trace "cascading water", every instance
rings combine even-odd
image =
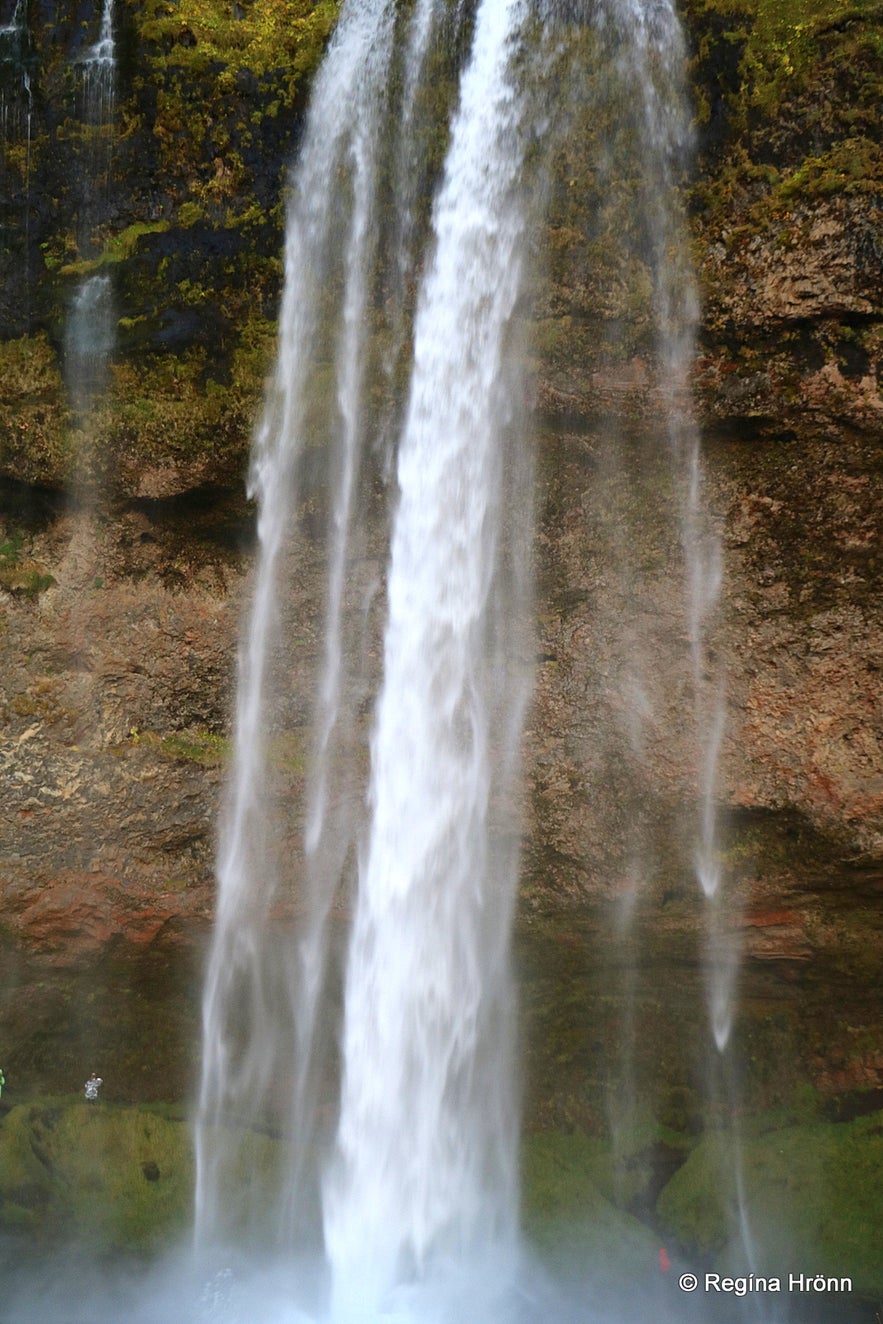
[[[103,0],[99,32],[96,42],[89,47],[81,59],[83,78],[84,121],[88,124],[103,128],[113,123],[115,92],[115,64],[116,56],[113,27],[114,19],[114,0]]]
[[[433,224],[434,246],[419,294],[410,403],[399,449],[400,499],[393,538],[384,682],[372,752],[372,823],[364,856],[349,962],[341,1116],[336,1152],[324,1179],[324,1226],[338,1306],[365,1291],[366,1255],[376,1296],[463,1244],[511,1241],[516,1208],[507,939],[513,880],[510,850],[490,858],[487,839],[488,796],[511,776],[523,695],[507,646],[521,584],[516,537],[501,554],[502,437],[507,431],[512,474],[519,451],[511,404],[509,324],[520,281],[522,109],[510,69],[524,6],[495,3],[482,7]],[[399,179],[422,167],[409,136],[419,117],[420,71],[442,7],[418,4],[407,28],[401,98],[389,107],[395,13],[392,5],[356,3],[345,9],[316,86],[289,217],[285,292],[275,385],[256,445],[252,484],[260,502],[260,554],[250,629],[241,654],[236,761],[221,843],[219,911],[205,991],[203,1072],[197,1140],[196,1236],[202,1246],[229,1240],[250,1198],[241,1178],[244,1121],[280,1124],[293,1139],[291,1162],[275,1193],[258,1190],[272,1235],[289,1245],[310,1200],[304,1157],[316,1143],[319,1020],[326,977],[328,915],[360,818],[341,791],[340,755],[357,726],[346,659],[355,650],[345,603],[358,480],[372,428],[366,381],[378,194],[385,151]],[[329,446],[331,477],[324,643],[314,714],[315,738],[304,835],[305,913],[292,956],[275,962],[268,912],[292,887],[277,846],[271,746],[285,722],[271,723],[269,703],[287,702],[278,664],[286,629],[277,604],[282,569],[291,551],[291,514],[304,482],[307,434],[317,423]],[[391,336],[400,343],[421,225],[413,188],[402,188],[390,227]],[[336,392],[317,402],[314,381],[328,358],[334,363]],[[420,1143],[414,1156],[395,1142],[419,1115]],[[374,1107],[383,1076],[388,1094],[386,1109]],[[380,1190],[385,1212],[367,1210]]]
[[[113,0],[103,0],[98,38],[79,60],[81,117],[85,133],[85,149],[81,157],[79,185],[81,196],[78,223],[78,245],[81,256],[91,258],[97,251],[96,226],[102,215],[112,149],[115,89],[115,49],[113,31]],[[68,388],[80,431],[87,434],[89,410],[104,388],[107,368],[114,341],[112,290],[109,276],[99,271],[82,278],[72,296],[65,334],[65,365]],[[88,467],[88,457],[80,455],[78,481],[83,482],[83,467]]]
[[[0,68],[4,72],[0,84],[0,136],[5,141],[20,137],[26,126],[28,148],[30,144],[30,124],[31,100],[30,81],[26,63],[28,43],[27,10],[26,0],[17,0],[12,15],[8,22],[0,24]]]
[[[267,1236],[285,1236],[282,1225],[301,1220],[301,1160],[315,1139],[314,1057],[317,1018],[325,979],[327,917],[354,830],[339,810],[329,810],[341,722],[341,610],[353,499],[364,440],[365,304],[372,257],[377,160],[392,47],[394,13],[391,5],[354,5],[343,13],[313,93],[313,107],[296,179],[288,225],[285,291],[280,321],[280,349],[273,390],[255,446],[251,486],[260,503],[260,552],[249,634],[241,649],[235,766],[220,844],[218,913],[204,996],[204,1049],[197,1145],[196,1238],[202,1245],[236,1235],[236,1209],[231,1212],[229,1185],[239,1163],[240,1136],[230,1130],[230,1118],[266,1118],[292,1128],[295,1139],[292,1167],[273,1199]],[[332,504],[323,674],[315,709],[317,735],[306,837],[307,914],[293,953],[276,962],[268,948],[267,916],[276,894],[290,884],[272,826],[269,707],[274,678],[270,670],[284,638],[277,600],[284,559],[289,552],[298,467],[306,447],[305,432],[319,420],[332,454],[331,470],[340,477]],[[325,355],[337,364],[337,392],[317,402],[315,384]],[[341,267],[337,262],[342,210],[349,239]],[[334,313],[323,319],[322,299],[328,290],[335,292]],[[268,1195],[259,1190],[254,1197],[266,1207]],[[338,192],[329,186],[336,174],[342,181]]]
[[[735,1187],[738,1224],[734,1231],[750,1268],[754,1261],[742,1188],[741,1147],[737,1126],[738,1082],[729,1048],[740,954],[735,903],[726,890],[720,862],[716,806],[718,765],[725,720],[724,677],[710,645],[721,589],[721,548],[707,508],[699,433],[691,412],[689,382],[699,305],[690,261],[687,225],[677,187],[692,151],[690,118],[684,83],[686,52],[676,13],[669,3],[642,4],[635,0],[611,0],[601,8],[599,28],[609,64],[616,70],[608,94],[615,107],[625,146],[612,147],[604,171],[638,175],[637,197],[643,222],[639,253],[651,276],[658,396],[663,412],[671,499],[661,521],[679,534],[683,564],[683,631],[689,650],[692,714],[658,680],[653,684],[653,639],[641,622],[647,619],[640,574],[626,536],[614,526],[608,530],[620,593],[610,631],[619,641],[621,685],[618,706],[626,715],[626,759],[642,766],[646,741],[655,727],[673,744],[678,732],[665,726],[665,709],[694,731],[690,758],[697,787],[698,814],[684,835],[693,842],[692,861],[705,912],[704,955],[710,1046],[701,1056],[704,1100],[725,1129],[723,1184]],[[627,884],[616,909],[616,920],[631,959],[618,960],[624,1013],[619,1038],[619,1079],[610,1112],[616,1152],[619,1135],[640,1126],[635,1049],[636,994],[640,947],[636,926],[643,887],[660,868],[639,803],[633,813]],[[613,424],[606,481],[625,482],[621,431]],[[653,472],[655,461],[645,450],[641,470]],[[638,93],[629,104],[622,94],[623,86]],[[623,743],[614,745],[614,757],[622,759]],[[647,476],[643,471],[634,485],[639,491]],[[646,494],[638,507],[647,513]]]
[[[101,443],[101,411],[106,399],[115,340],[116,323],[111,276],[97,261],[103,246],[102,226],[107,220],[110,166],[113,146],[116,61],[113,33],[113,0],[103,0],[97,38],[72,65],[80,132],[72,192],[78,199],[76,234],[78,256],[86,269],[69,291],[64,331],[63,371],[71,423],[70,439],[71,467],[68,478],[70,533],[60,578],[69,585],[85,588],[95,583],[98,546],[95,516],[101,501],[104,465]],[[97,688],[89,659],[92,646],[84,616],[76,607],[67,614],[69,652],[83,659],[77,681],[78,711],[92,716],[83,726],[93,740],[100,729]]]
[[[517,1119],[509,943],[516,861],[491,830],[491,805],[512,793],[526,686],[512,646],[527,611],[522,557],[505,569],[504,509],[521,481],[511,519],[521,539],[529,537],[530,487],[518,465],[518,353],[511,325],[522,287],[525,240],[539,193],[531,141],[546,130],[526,68],[527,0],[485,0],[479,5],[427,238],[413,181],[425,168],[414,133],[423,69],[442,8],[418,2],[400,42],[394,5],[356,0],[345,8],[316,84],[289,211],[279,357],[251,467],[260,543],[250,623],[241,649],[235,761],[222,823],[217,919],[203,999],[204,1050],[197,1129],[196,1241],[225,1255],[249,1236],[264,1249],[322,1245],[328,1262],[332,1318],[443,1317],[503,1298],[513,1282],[517,1227]],[[717,548],[704,516],[698,442],[686,397],[696,302],[672,180],[688,139],[680,31],[671,5],[612,0],[595,13],[596,38],[623,94],[623,138],[637,143],[638,188],[651,277],[675,523],[681,529],[702,805],[697,868],[707,890],[715,849],[714,795],[722,706],[720,685],[709,680],[706,636],[718,589]],[[282,603],[300,563],[295,513],[305,499],[327,506],[326,590],[302,844],[288,822],[281,754],[304,723],[284,667],[297,627]],[[376,582],[352,578],[366,545],[363,488],[376,451],[396,454],[398,497],[392,521],[382,685],[375,713],[366,822],[351,773],[363,728]],[[327,1045],[338,1015],[329,996],[329,923],[336,896],[354,872],[357,880],[344,984],[338,1102]],[[410,342],[410,382],[397,448],[377,430],[396,418],[395,406],[375,402],[379,378],[393,392]],[[638,657],[630,679],[629,739],[639,757],[651,706]],[[270,1175],[255,1161],[255,1128],[285,1134],[289,1158]],[[290,946],[279,940],[278,916],[299,908],[302,919]],[[715,1006],[731,973],[712,966],[710,1000]],[[318,444],[330,494],[316,485]],[[711,901],[709,929],[719,946],[719,912]],[[377,371],[375,337],[387,346]]]
[[[584,1223],[549,1220],[566,1245],[558,1288],[548,1288],[518,1229],[518,1111],[509,933],[516,886],[518,747],[531,667],[526,566],[533,494],[522,434],[520,315],[542,171],[536,162],[555,142],[537,108],[549,85],[532,87],[541,23],[526,0],[480,0],[472,6],[417,0],[414,5],[347,4],[320,77],[292,188],[279,359],[255,450],[252,482],[260,507],[260,551],[242,652],[235,760],[222,823],[218,916],[205,991],[205,1049],[197,1135],[196,1292],[189,1271],[138,1282],[136,1307],[115,1312],[103,1281],[98,1308],[11,1306],[13,1319],[186,1319],[229,1324],[392,1319],[427,1324],[637,1319],[621,1286],[610,1307],[591,1299],[594,1203],[585,1189]],[[710,1075],[711,1114],[732,1114],[737,1087],[732,1050],[737,954],[718,854],[715,800],[724,708],[712,643],[720,574],[686,383],[696,302],[673,185],[687,138],[678,25],[668,3],[598,0],[585,26],[571,4],[562,16],[601,66],[585,98],[601,123],[597,191],[634,201],[632,228],[610,229],[618,200],[576,235],[601,268],[605,244],[642,268],[649,381],[660,407],[656,427],[578,425],[583,507],[630,483],[631,527],[610,501],[607,551],[618,575],[608,616],[574,613],[601,670],[615,652],[622,681],[609,765],[626,749],[632,775],[613,825],[626,839],[613,964],[634,941],[635,922],[661,912],[658,884],[666,869],[639,781],[663,745],[674,767],[665,792],[705,902]],[[99,266],[72,299],[67,358],[80,431],[102,391],[113,342],[109,281]],[[526,1137],[529,1218],[541,1204],[529,1183],[534,1141],[551,1140],[555,1157],[592,1153],[572,1184],[608,1164],[603,1139],[574,1133],[602,1093],[570,1091],[568,1044],[533,1117],[547,1132]],[[112,114],[112,10],[105,6],[100,38],[79,62],[86,127],[103,130]],[[626,1121],[633,1122],[648,1080],[631,1046],[641,1035],[639,962],[623,978]],[[100,1134],[165,1139],[150,1110],[81,1106],[78,1122]],[[138,1198],[165,1200],[187,1159],[170,1144],[157,1161],[127,1154]],[[654,1222],[626,1225],[635,1187],[624,1184],[599,1241],[631,1238],[655,1269]],[[552,589],[601,600],[607,587],[585,567],[586,539],[577,536],[580,566]],[[737,1187],[743,1244],[751,1256],[737,1136],[724,1154],[720,1176]],[[607,986],[589,1011],[581,994],[565,1014],[603,1020]],[[580,1262],[579,1300],[567,1300],[567,1252]],[[98,214],[82,231],[83,258],[97,258]],[[662,978],[658,1001],[672,1023],[680,1004]],[[564,739],[581,740],[572,684]],[[654,632],[665,617],[668,640],[654,675]],[[575,1111],[567,1136],[541,1108]],[[611,314],[608,344],[613,365],[623,318]],[[456,53],[438,78],[439,52],[453,33]],[[580,520],[574,501],[564,512],[563,544]],[[315,655],[316,685],[303,684],[301,657]],[[681,790],[693,776],[699,791],[684,812]],[[557,780],[565,761],[538,750]],[[34,1112],[49,1134],[55,1106]],[[636,1271],[642,1302],[657,1289]],[[630,534],[660,516],[645,542]],[[609,142],[606,126],[619,116],[619,143]],[[23,1145],[23,1171],[41,1155]],[[347,916],[348,944],[334,939]]]
[[[657,239],[654,259],[660,365],[685,564],[687,621],[692,677],[699,808],[694,861],[695,875],[705,902],[705,970],[711,1045],[707,1085],[709,1105],[722,1124],[722,1184],[733,1189],[738,1223],[733,1229],[744,1269],[755,1269],[755,1252],[744,1191],[740,1129],[738,1123],[739,1083],[730,1047],[740,955],[736,900],[726,892],[719,853],[716,806],[718,767],[725,720],[724,675],[708,643],[722,587],[721,547],[707,510],[699,433],[690,409],[688,375],[693,356],[698,304],[689,258],[686,223],[678,203],[671,163],[689,144],[690,131],[683,81],[686,54],[675,15],[658,9],[632,14],[639,70],[662,58],[662,79],[642,78],[643,86],[664,95],[647,97],[644,105],[643,162],[649,209]]]
[[[461,1271],[474,1256],[491,1291],[490,1258],[512,1248],[517,1202],[511,1037],[512,994],[506,957],[514,878],[498,876],[491,854],[487,816],[495,751],[508,744],[498,727],[512,701],[491,627],[501,516],[501,442],[512,413],[505,337],[519,292],[524,219],[518,196],[524,149],[523,103],[512,72],[513,41],[526,14],[520,1],[489,0],[479,8],[471,62],[465,73],[434,224],[436,248],[423,280],[414,333],[414,371],[398,462],[399,502],[392,539],[383,681],[372,745],[371,828],[360,876],[347,973],[341,1111],[335,1164],[325,1183],[325,1229],[338,1316],[377,1311],[453,1263]]]
[[[65,359],[70,395],[79,427],[87,426],[89,409],[105,385],[108,363],[114,342],[111,280],[105,273],[88,276],[76,289],[71,302],[65,332]]]

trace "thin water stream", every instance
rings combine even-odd
[[[79,186],[81,195],[77,239],[80,258],[92,258],[100,251],[101,241],[95,231],[103,209],[113,148],[116,58],[113,28],[114,0],[103,0],[98,38],[85,52],[74,69],[80,84],[81,116],[86,136],[86,148],[81,157]],[[65,377],[74,410],[76,425],[88,441],[90,411],[104,389],[115,336],[111,279],[107,272],[95,271],[80,280],[72,296],[65,331]],[[81,484],[90,458],[83,454],[78,458]]]
[[[24,238],[23,325],[29,328],[31,313],[30,269],[31,261],[31,168],[34,97],[31,79],[27,0],[17,0],[9,21],[0,26],[0,140],[8,146],[24,140],[24,160],[20,168],[23,175],[23,187],[6,178],[0,181],[7,196],[14,195],[21,186]]]

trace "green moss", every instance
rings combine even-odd
[[[205,219],[206,215],[205,209],[198,201],[190,200],[181,205],[178,210],[178,222],[182,227],[187,228]]]
[[[52,586],[55,582],[54,578],[39,565],[24,554],[23,547],[23,535],[13,534],[0,544],[0,588],[9,592],[32,600]]]
[[[162,45],[166,52],[164,60],[195,72],[204,72],[210,62],[222,63],[231,69],[246,68],[257,73],[286,68],[298,77],[310,72],[316,65],[339,10],[338,0],[273,0],[249,7],[242,18],[236,18],[233,5],[215,0],[181,0],[176,5],[163,0],[149,0],[144,6],[140,29],[141,36]],[[236,86],[227,71],[219,75],[219,92],[228,94]]]
[[[64,1100],[12,1108],[0,1127],[0,1226],[10,1230],[31,1227],[52,1235],[75,1233],[83,1246],[151,1249],[167,1243],[188,1225],[192,1198],[193,1168],[188,1127],[147,1110],[123,1109]]]
[[[60,369],[54,352],[46,335],[40,334],[0,343],[0,468],[24,481],[61,482],[66,474],[69,462],[68,415]]]
[[[205,766],[219,766],[225,762],[229,754],[229,739],[199,728],[191,728],[165,735],[133,728],[129,737],[131,743],[142,745],[155,749],[164,757],[177,762],[192,762]]]
[[[36,598],[55,584],[55,580],[53,576],[33,566],[23,565],[14,569],[10,572],[0,569],[0,585],[6,590],[32,600]]]
[[[108,239],[103,250],[96,258],[63,264],[59,269],[59,275],[66,278],[71,277],[81,278],[108,264],[113,264],[123,261],[134,253],[139,241],[144,235],[162,233],[170,229],[170,223],[164,219],[156,222],[141,222],[135,223]]]
[[[883,11],[878,0],[860,0],[856,3],[847,3],[843,0],[753,0],[754,20],[743,63],[743,74],[751,103],[769,113],[774,112],[783,95],[808,86],[825,41],[838,33],[845,33],[853,25],[878,19]]]
[[[164,757],[178,762],[191,762],[206,766],[222,766],[231,756],[231,739],[200,728],[191,727],[184,730],[166,734],[132,728],[128,738],[130,744],[144,746],[155,750]],[[305,732],[298,730],[276,736],[270,744],[269,753],[271,764],[282,772],[299,776],[304,772],[306,755]]]
[[[19,532],[8,537],[0,544],[0,571],[6,570],[12,566],[18,564],[21,558],[24,538]]]
[[[239,471],[244,464],[259,386],[241,380],[210,387],[206,380],[206,350],[198,347],[177,355],[150,356],[120,362],[113,366],[111,385],[105,400],[93,411],[92,428],[101,448],[125,485],[135,485],[144,466],[201,463],[210,465],[215,472]]]
[[[851,44],[856,35],[848,29],[878,19],[882,11],[879,0],[859,0],[851,5],[841,0],[685,0],[684,8],[688,23],[694,33],[694,71],[701,71],[710,58],[718,74],[727,61],[726,48],[737,53],[738,79],[729,87],[730,110],[744,128],[749,110],[772,115],[783,99],[803,90],[811,81],[815,65],[828,45],[842,33]],[[702,98],[700,119],[708,120],[709,108],[707,99]]]
[[[715,122],[710,147],[719,157],[693,190],[695,205],[730,228],[747,218],[751,235],[772,216],[786,215],[801,200],[879,191],[883,177],[883,159],[878,147],[877,112],[883,87],[883,44],[878,27],[883,8],[877,0],[849,4],[837,0],[686,0],[685,9],[695,51],[692,66],[699,124],[710,125],[714,106]],[[808,143],[818,145],[804,157]]]
[[[223,202],[247,205],[252,190],[238,148],[248,146],[265,121],[275,119],[283,108],[290,113],[301,99],[304,86],[318,64],[339,10],[339,0],[278,0],[250,6],[241,18],[235,17],[234,6],[215,0],[187,0],[173,4],[165,0],[151,0],[141,8],[137,20],[140,40],[147,55],[157,99],[153,133],[159,145],[162,174],[173,189],[178,181],[187,193],[176,200],[191,209],[180,222],[191,225],[197,207],[210,217]],[[256,86],[261,88],[255,107]]]
[[[639,1221],[612,1205],[601,1193],[598,1180],[603,1181],[609,1161],[603,1143],[577,1132],[572,1134],[548,1133],[525,1136],[522,1146],[523,1221],[527,1236],[551,1265],[570,1271],[586,1268],[587,1261],[593,1265],[593,1284],[619,1286],[633,1275],[644,1276],[656,1260],[656,1239]]]
[[[785,176],[772,192],[771,205],[781,204],[787,207],[802,198],[817,198],[840,194],[875,194],[879,192],[883,178],[883,151],[878,143],[866,139],[849,137],[838,143],[828,152],[818,157],[807,157],[797,169]]]
[[[883,1269],[873,1231],[883,1225],[883,1112],[848,1123],[813,1123],[772,1131],[746,1141],[741,1152],[742,1185],[758,1260],[752,1267],[755,1272],[780,1275],[799,1271],[851,1277],[856,1291],[869,1297],[883,1292]],[[737,1234],[739,1219],[735,1174],[736,1154],[730,1134],[718,1134],[705,1138],[662,1191],[656,1208],[660,1221],[687,1248],[716,1256],[721,1265],[738,1265]]]

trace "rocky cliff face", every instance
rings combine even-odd
[[[76,56],[95,36],[96,14],[82,24],[79,6],[29,6],[19,52],[3,66],[31,79],[12,87],[3,154],[5,255],[0,266],[0,692],[2,935],[11,982],[2,1022],[20,1075],[42,1081],[74,1067],[83,1044],[62,1051],[52,1030],[63,980],[82,991],[97,959],[135,962],[153,1022],[162,1020],[164,964],[182,946],[195,951],[211,915],[214,825],[220,807],[239,614],[247,589],[252,515],[241,491],[250,431],[270,353],[279,285],[283,170],[297,140],[306,81],[334,15],[331,6],[126,3],[118,5],[117,139],[88,237],[77,231],[89,134],[77,117]],[[746,952],[785,971],[832,956],[874,978],[883,856],[883,637],[880,605],[883,220],[877,117],[883,62],[875,7],[811,6],[795,20],[759,3],[691,0],[687,6],[700,137],[699,176],[684,182],[704,300],[694,388],[706,442],[710,504],[725,543],[725,600],[714,644],[726,664],[728,717],[720,788],[729,863]],[[643,923],[675,938],[702,926],[687,863],[694,781],[690,733],[677,724],[689,670],[662,475],[647,464],[654,406],[639,243],[628,261],[604,249],[590,223],[600,184],[580,166],[593,125],[577,124],[569,159],[558,162],[546,240],[551,266],[536,290],[531,323],[538,422],[537,687],[526,744],[525,913],[535,924],[566,912],[602,915],[627,886],[636,812],[652,875]],[[109,384],[91,414],[87,463],[65,376],[65,319],[79,281],[97,272],[111,276],[117,333]],[[883,1085],[883,1060],[863,1032],[834,1061],[818,1018],[805,1050],[825,1088]],[[639,753],[629,743],[626,681],[636,659],[620,626],[629,594],[628,556],[641,563],[640,601],[624,613],[640,623],[649,712]],[[293,606],[305,619],[305,654],[315,653],[322,589],[307,536]],[[628,419],[625,467],[610,481],[611,416]],[[285,774],[298,790],[306,727],[292,733]],[[115,1013],[108,1005],[90,1023],[92,1040],[106,1042]],[[875,1015],[862,981],[854,1021],[867,1027]]]

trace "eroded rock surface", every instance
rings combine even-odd
[[[119,105],[129,127],[101,219],[99,258],[78,256],[68,222],[76,190],[51,152],[62,125],[47,93],[34,134],[34,174],[10,154],[5,216],[20,242],[1,270],[0,471],[6,474],[0,538],[0,920],[10,957],[4,1028],[13,1066],[41,1081],[78,1061],[53,1038],[59,983],[35,992],[65,971],[80,990],[98,957],[165,962],[165,952],[198,950],[212,914],[214,854],[230,732],[231,691],[253,539],[241,485],[256,404],[272,353],[281,238],[280,177],[303,112],[296,80],[280,88],[265,46],[239,47],[224,9],[229,52],[165,19],[151,25],[136,4],[127,7]],[[767,31],[751,7],[688,4],[702,157],[687,200],[704,300],[694,382],[708,469],[708,502],[724,548],[724,596],[711,641],[726,678],[727,720],[718,785],[734,929],[753,962],[786,973],[840,953],[856,971],[855,1043],[820,1008],[805,1050],[813,1079],[829,1091],[880,1084],[883,1063],[865,1034],[880,969],[880,881],[883,874],[883,636],[880,598],[883,293],[877,88],[881,71],[872,18],[855,11],[810,33]],[[535,695],[525,736],[524,922],[592,909],[608,918],[640,890],[641,920],[695,964],[703,917],[692,874],[697,742],[676,513],[654,424],[656,376],[647,322],[648,274],[635,236],[619,251],[592,231],[603,184],[584,169],[602,125],[580,122],[552,181],[546,271],[533,290],[530,379],[524,394],[538,416]],[[322,629],[321,513],[307,494],[301,547],[282,609],[301,625],[288,709],[278,715],[280,776],[294,806],[283,846],[299,868],[303,781]],[[64,389],[62,317],[73,288],[98,263],[113,274],[120,333],[107,396],[95,403],[88,455]],[[349,574],[352,614],[383,597],[385,488]],[[381,653],[374,635],[366,647],[372,681],[350,699],[359,716],[347,795],[361,813],[371,704]],[[65,7],[56,41],[31,33],[45,89],[60,85],[65,43],[82,39]],[[181,136],[207,79],[224,118]],[[26,237],[20,224],[28,188],[50,199]],[[623,454],[615,459],[611,418],[621,419]],[[316,18],[314,60],[331,13]],[[512,831],[511,807],[498,807],[500,831]],[[298,908],[297,895],[279,898],[283,918]],[[804,61],[783,73],[781,48]],[[179,1042],[176,1082],[188,1072]]]

